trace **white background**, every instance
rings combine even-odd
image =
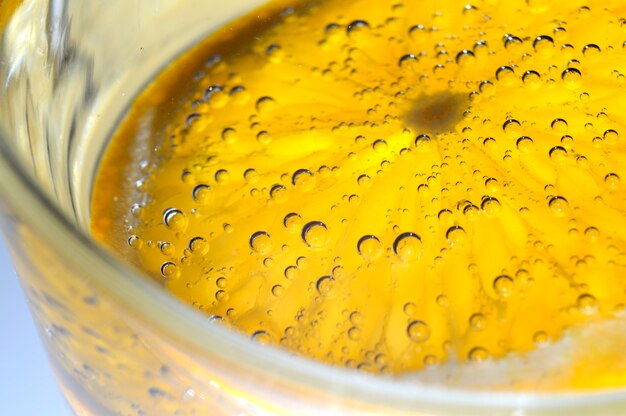
[[[54,379],[33,320],[27,308],[24,296],[5,246],[4,238],[0,234],[0,415],[15,416],[68,416],[73,414],[63,398]]]

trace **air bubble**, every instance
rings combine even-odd
[[[322,248],[328,244],[330,240],[330,233],[327,227],[323,222],[319,221],[313,221],[306,224],[303,228],[301,236],[304,242],[311,248],[317,249]]]
[[[500,297],[505,298],[509,297],[513,293],[514,287],[514,282],[512,278],[506,275],[500,275],[495,279],[493,283],[493,287],[495,291]]]
[[[522,76],[522,80],[524,84],[528,89],[535,90],[541,87],[542,83],[540,74],[533,70],[527,70]]]
[[[264,114],[269,112],[275,109],[276,105],[275,101],[272,97],[266,96],[263,97],[259,98],[256,103],[256,109],[259,113]]]
[[[417,234],[410,232],[406,232],[399,235],[395,240],[393,246],[394,252],[402,262],[410,262],[420,259],[422,248],[422,243],[421,239]]]
[[[609,173],[604,177],[604,181],[607,186],[611,189],[616,189],[618,186],[620,182],[620,177],[615,173]]]
[[[354,21],[353,21],[348,25],[346,29],[346,33],[351,36],[362,33],[370,29],[370,27],[369,23],[363,20],[356,20]]]
[[[209,244],[204,238],[200,237],[196,237],[191,240],[190,239],[189,248],[192,253],[200,255],[204,255],[208,253],[209,249]]]
[[[488,217],[495,217],[499,215],[501,211],[501,206],[499,201],[495,198],[488,196],[483,199],[481,205],[482,209]]]
[[[430,336],[430,329],[426,323],[420,320],[416,320],[409,323],[407,327],[407,334],[410,340],[417,343],[422,343],[428,340]]]
[[[554,41],[552,37],[546,35],[542,35],[535,38],[533,42],[533,47],[536,52],[544,56],[549,56],[553,53],[554,49]]]
[[[429,135],[425,134],[419,134],[414,141],[415,149],[421,152],[426,152],[430,150],[431,148],[431,138]]]
[[[364,259],[368,261],[372,261],[376,259],[381,255],[382,251],[382,246],[379,240],[376,236],[372,235],[366,235],[361,238],[358,242],[357,247],[358,252]]]
[[[580,312],[586,315],[592,315],[597,312],[598,308],[596,298],[590,294],[583,294],[578,297],[577,302],[577,307]]]
[[[599,46],[595,44],[588,44],[583,47],[582,51],[583,55],[587,58],[591,58],[596,57],[600,55],[601,51]]]
[[[580,87],[582,82],[582,75],[579,69],[573,68],[568,68],[563,71],[561,76],[563,83],[567,88],[572,89],[576,89]]]
[[[558,119],[554,119],[551,123],[551,129],[559,133],[565,133],[568,129],[568,124],[566,120],[560,118],[556,118]]]
[[[460,226],[455,225],[449,228],[446,232],[446,238],[451,246],[459,245],[465,242],[467,236],[465,230]]]
[[[513,136],[517,134],[521,129],[521,123],[518,121],[514,119],[507,119],[503,124],[503,131],[508,135]]]
[[[201,184],[195,187],[192,192],[192,196],[195,201],[200,204],[204,205],[212,201],[214,197],[211,187],[207,185]]]
[[[270,197],[274,202],[279,203],[284,203],[287,201],[288,197],[288,192],[286,187],[282,185],[278,184],[274,184],[270,190]]]
[[[398,64],[399,67],[404,70],[416,70],[419,60],[417,56],[413,54],[406,54],[399,59]]]
[[[619,139],[619,135],[617,131],[612,129],[608,129],[610,130],[606,130],[603,134],[603,137],[606,143],[612,145],[617,143]]]
[[[556,162],[561,162],[565,160],[567,156],[567,151],[564,147],[560,146],[553,146],[549,151],[549,157]]]
[[[335,281],[334,277],[330,276],[322,276],[317,280],[316,284],[316,288],[319,294],[324,295],[329,293],[333,289]]]
[[[477,332],[483,331],[485,329],[487,325],[487,321],[484,315],[480,313],[475,313],[470,317],[469,321],[471,329]]]
[[[372,147],[376,153],[383,153],[388,150],[388,145],[386,141],[383,139],[378,139],[373,142]]]
[[[299,169],[293,174],[292,179],[292,183],[296,189],[303,192],[307,192],[311,190],[315,187],[316,180],[314,174],[310,170],[306,169]]]
[[[249,244],[252,250],[257,253],[261,255],[265,255],[272,251],[273,245],[272,240],[268,232],[262,231],[257,232],[253,233],[249,240]]]
[[[522,136],[518,138],[516,142],[516,146],[519,151],[523,153],[528,153],[532,151],[534,147],[534,142],[531,137],[526,136]]]
[[[161,265],[160,270],[162,276],[170,280],[176,279],[180,276],[180,272],[177,266],[172,262],[166,262]]]
[[[471,349],[468,353],[468,360],[473,362],[477,362],[477,363],[486,361],[489,357],[489,353],[488,352],[485,348],[481,347],[476,347]]]
[[[461,66],[462,66],[470,64],[475,61],[475,55],[472,51],[464,49],[465,50],[460,51],[456,56],[456,63]]]
[[[180,210],[173,208],[169,208],[164,211],[163,216],[163,223],[169,228],[175,231],[183,231],[187,228],[188,222],[187,218]]]
[[[568,211],[568,201],[564,197],[560,196],[553,196],[549,201],[548,205],[550,209],[554,216],[561,217],[565,216]]]
[[[514,82],[516,77],[513,68],[509,66],[501,66],[496,72],[496,79],[500,82],[505,85],[510,85]]]

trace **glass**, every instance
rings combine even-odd
[[[97,246],[88,236],[90,186],[100,157],[113,128],[145,83],[177,55],[214,30],[263,1],[257,0],[218,1],[214,0],[32,0],[25,2],[10,0],[1,2],[0,78],[3,90],[0,98],[0,188],[1,225],[57,377],[76,414],[259,414],[281,414],[542,415],[620,414],[626,407],[626,394],[622,391],[546,394],[462,390],[379,377],[318,363],[271,347],[262,346],[203,317]]]

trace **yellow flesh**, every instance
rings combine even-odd
[[[256,338],[326,362],[377,372],[406,372],[450,361],[484,360],[545,346],[574,324],[610,317],[623,306],[625,296],[626,230],[624,174],[626,106],[624,102],[626,9],[619,1],[476,1],[426,1],[398,3],[375,0],[333,1],[283,11],[271,5],[216,35],[172,65],[138,99],[105,156],[94,191],[92,231],[96,237],[134,261],[179,298]],[[584,372],[565,382],[575,386],[598,387],[626,383],[622,375],[602,376],[611,363],[605,362],[590,376]]]

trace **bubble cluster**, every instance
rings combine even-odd
[[[570,327],[613,316],[626,302],[626,192],[623,161],[625,117],[622,94],[626,72],[626,39],[619,7],[591,0],[582,8],[568,1],[450,2],[387,2],[360,0],[347,3],[333,0],[276,14],[265,24],[236,36],[216,35],[191,52],[186,64],[174,63],[135,104],[134,114],[155,115],[149,142],[137,148],[150,149],[143,162],[122,168],[131,175],[120,190],[95,189],[94,203],[103,219],[95,235],[104,236],[176,296],[256,340],[331,363],[370,372],[406,372],[453,362],[480,364],[537,348],[548,348]],[[138,140],[131,124],[122,126],[114,139],[130,143]],[[104,163],[113,166],[129,158],[108,154]]]

